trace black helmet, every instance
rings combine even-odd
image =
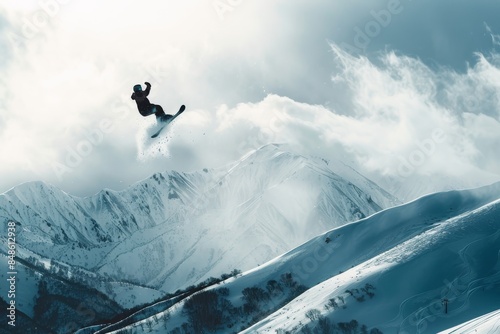
[[[134,86],[133,89],[134,92],[138,92],[142,91],[142,86],[139,84],[138,84]]]

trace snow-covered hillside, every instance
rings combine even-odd
[[[363,218],[398,202],[392,196],[345,165],[341,167],[343,177],[333,173],[325,161],[291,153],[277,145],[269,145],[249,154],[227,167],[190,173],[165,172],[159,173],[120,192],[104,190],[92,197],[82,198],[71,196],[49,185],[38,182],[23,184],[0,196],[0,219],[5,222],[11,220],[17,222],[17,242],[21,281],[26,279],[25,302],[20,304],[20,311],[36,317],[36,298],[41,282],[49,277],[66,285],[79,284],[81,289],[91,289],[95,295],[103,294],[123,307],[130,307],[152,301],[164,294],[237,269],[246,270],[253,268],[329,229]],[[2,266],[6,262],[3,255]]]
[[[236,278],[232,278],[217,286],[211,287],[166,309],[159,309],[157,314],[122,329],[128,331],[166,333],[198,332],[200,325],[216,333],[434,333],[448,329],[499,309],[500,305],[500,182],[493,185],[473,190],[455,191],[433,194],[401,206],[385,210],[363,220],[339,227],[318,236],[289,252]],[[498,323],[491,318],[497,315],[493,313],[475,321],[475,328],[493,334]]]
[[[461,334],[482,333],[489,334],[500,333],[500,309],[492,312],[469,321],[465,323],[439,333],[440,334]]]

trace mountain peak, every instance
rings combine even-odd
[[[110,278],[152,288],[158,291],[171,291],[236,269],[249,269],[278,255],[331,228],[368,216],[385,207],[376,200],[386,195],[374,187],[365,192],[357,185],[357,180],[346,179],[329,170],[324,162],[288,151],[285,146],[274,144],[261,147],[229,166],[189,173],[170,171],[158,173],[121,191],[105,189],[93,196],[82,198],[70,196],[52,186],[39,182],[23,185],[0,197],[0,207],[4,209],[4,217],[20,222],[24,228],[18,235],[19,247],[28,249],[44,259],[51,259],[70,266],[76,266]]]

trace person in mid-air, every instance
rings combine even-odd
[[[162,107],[159,105],[152,104],[147,97],[150,93],[151,85],[149,82],[145,82],[146,88],[143,92],[142,87],[139,83],[133,87],[133,92],[130,98],[136,101],[139,113],[143,116],[147,116],[155,114],[157,121],[165,122],[174,116],[165,113]]]

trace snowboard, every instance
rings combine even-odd
[[[159,136],[163,130],[164,129],[177,117],[185,110],[185,106],[183,105],[182,105],[177,113],[175,114],[170,118],[164,121],[158,119],[160,127],[151,137],[151,138],[155,138]]]

